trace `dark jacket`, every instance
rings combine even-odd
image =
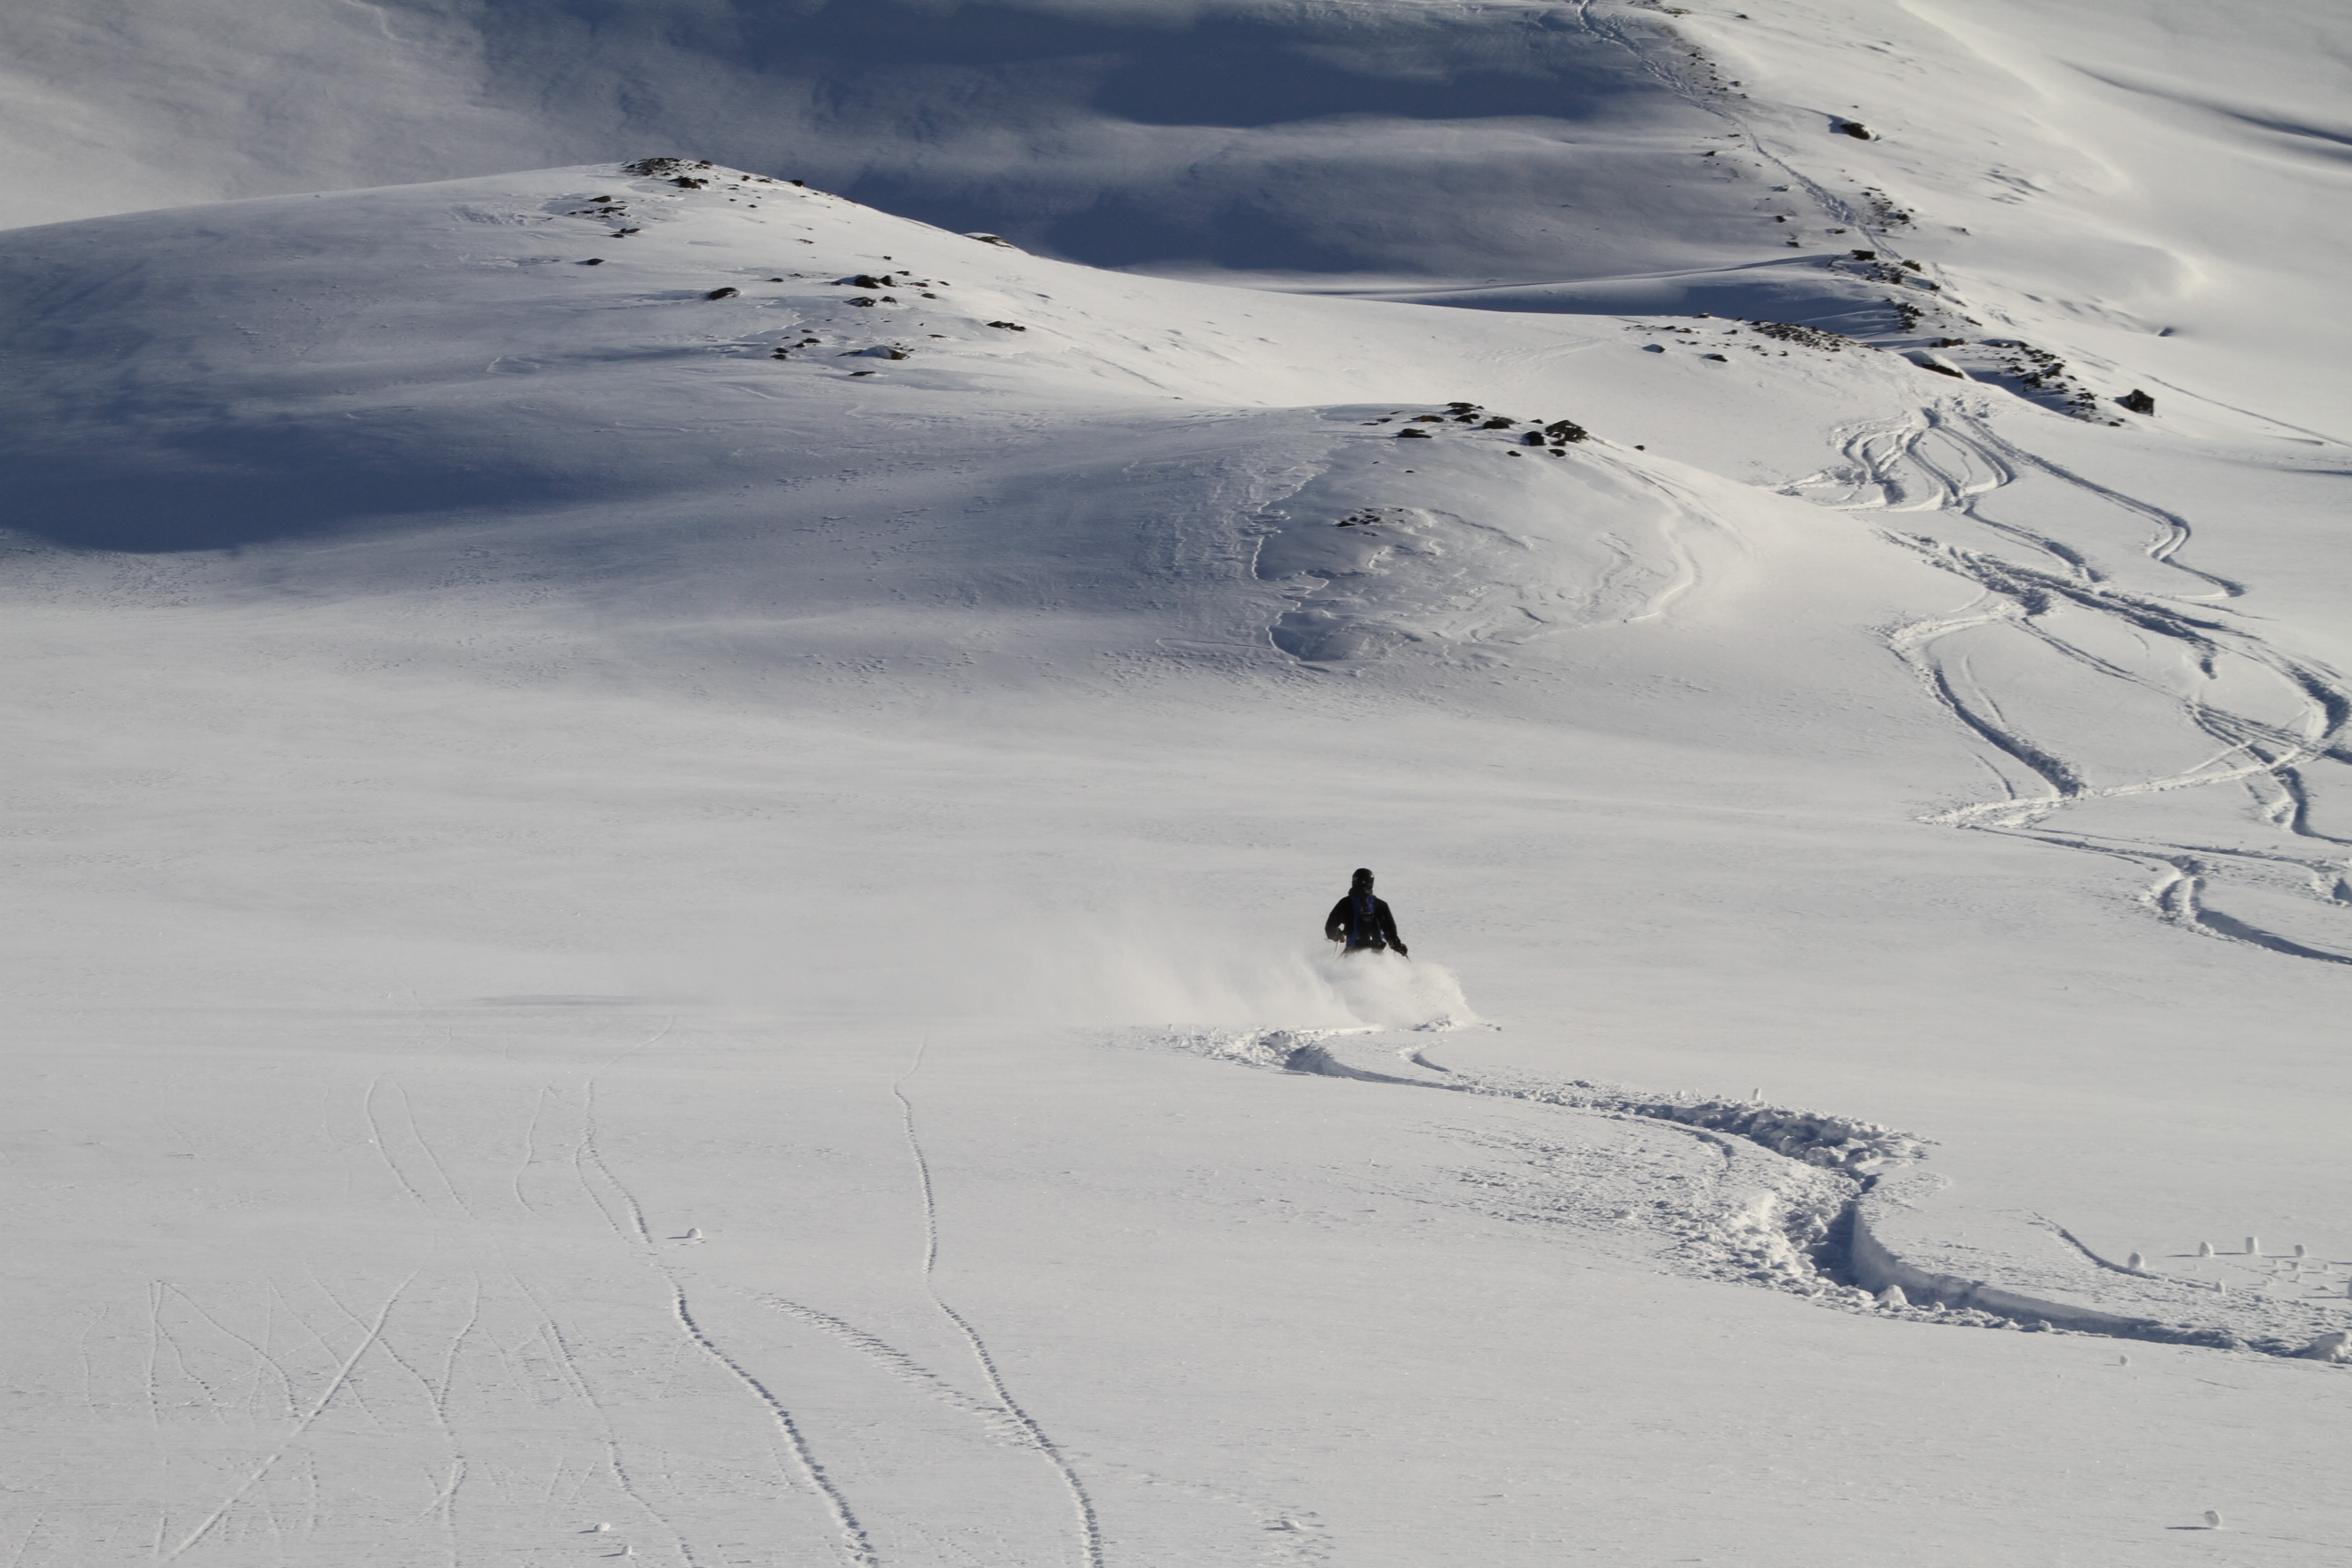
[[[1402,956],[1408,950],[1399,938],[1391,910],[1384,900],[1370,897],[1369,911],[1360,908],[1353,892],[1339,900],[1327,918],[1325,933],[1328,940],[1345,942],[1348,952],[1391,947]]]

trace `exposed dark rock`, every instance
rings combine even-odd
[[[1874,187],[1864,189],[1864,195],[1870,205],[1874,221],[1883,229],[1905,226],[1912,223],[1912,215],[1897,206],[1884,191]]]
[[[1010,249],[1019,249],[1010,242],[998,235],[974,232],[965,236],[981,242]]]
[[[1431,439],[1434,438],[1428,432],[1410,427],[1398,432],[1398,438],[1410,438]]]
[[[985,324],[992,328],[1017,331],[1026,331],[1025,326],[1008,321],[995,321]]]
[[[1540,447],[1546,444],[1546,438],[1541,431],[1530,429],[1519,437],[1521,445]]]
[[[1481,427],[1488,429],[1503,429],[1514,426],[1517,422],[1510,417],[1496,416],[1486,420]]]
[[[1874,140],[1873,135],[1864,125],[1857,121],[1845,121],[1834,122],[1833,131],[1861,140]]]
[[[1801,324],[1761,321],[1749,322],[1755,331],[1766,337],[1832,352],[1841,352],[1844,346],[1854,346],[1856,341],[1831,331]]]
[[[2134,390],[2116,399],[2116,404],[2127,411],[2145,416],[2154,416],[2156,404],[2152,395],[2140,389]]]
[[[1873,261],[1877,259],[1877,253],[1874,250],[1857,248],[1851,251],[1850,255],[1853,259],[1864,261]]]
[[[860,296],[850,300],[848,303],[853,307],[869,308],[877,304],[877,300],[873,299]]]
[[[595,266],[604,264],[604,258],[584,258],[577,264],[584,266]]]
[[[710,290],[705,296],[706,300],[716,300],[735,297],[740,294],[740,289],[730,286]]]
[[[1585,428],[1572,421],[1564,419],[1544,426],[1544,433],[1557,442],[1567,443],[1580,442],[1588,438],[1589,433]]]

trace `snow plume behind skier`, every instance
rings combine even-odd
[[[1475,1020],[1451,970],[1427,962],[1389,963],[1379,956],[1391,950],[1401,960],[1408,954],[1389,904],[1374,893],[1374,874],[1367,868],[1354,871],[1349,892],[1328,911],[1323,934],[1334,946],[1316,961],[1314,968],[1348,1012],[1361,1022],[1382,1027],[1446,1027]]]
[[[1325,938],[1341,945],[1346,952],[1378,952],[1391,948],[1399,956],[1408,956],[1408,950],[1399,937],[1389,904],[1373,894],[1374,875],[1369,868],[1359,868],[1353,871],[1349,891],[1333,908],[1326,921]]]
[[[730,905],[726,929],[697,930],[686,954],[645,962],[631,982],[647,994],[709,996],[763,1015],[836,1013],[848,1016],[1053,1026],[1196,1026],[1242,1030],[1424,1027],[1475,1018],[1450,970],[1423,955],[1408,962],[1349,954],[1300,930],[1299,899],[1311,896],[1312,880],[1293,880],[1276,899],[1261,900],[1264,868],[1227,883],[1191,880],[1162,867],[1142,867],[1076,890],[955,883],[959,896],[988,910],[949,944],[908,943],[903,934],[935,916],[938,879],[818,910],[782,898],[750,908]],[[807,961],[779,963],[779,950]]]

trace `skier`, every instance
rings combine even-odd
[[[1348,953],[1393,949],[1400,956],[1407,956],[1407,946],[1399,939],[1389,904],[1373,895],[1373,874],[1369,868],[1359,868],[1353,872],[1349,892],[1336,904],[1326,920],[1326,939],[1340,944]]]

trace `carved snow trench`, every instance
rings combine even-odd
[[[1749,1268],[1743,1282],[1787,1291],[1842,1310],[1962,1326],[2072,1332],[2131,1341],[2252,1352],[2276,1356],[2340,1362],[2326,1333],[2316,1342],[2248,1331],[2197,1301],[2182,1302],[2196,1314],[2168,1321],[2050,1300],[1921,1267],[1898,1255],[1872,1231],[1874,1194],[1922,1162],[1929,1141],[1872,1122],[1761,1103],[1645,1093],[1587,1081],[1550,1082],[1528,1077],[1484,1077],[1440,1066],[1416,1047],[1397,1051],[1398,1073],[1378,1071],[1344,1061],[1323,1042],[1371,1030],[1304,1029],[1161,1036],[1179,1048],[1254,1067],[1339,1079],[1522,1100],[1613,1120],[1638,1119],[1667,1123],[1725,1152],[1741,1144],[1783,1163],[1770,1214],[1739,1215],[1778,1229],[1771,1266]],[[2040,1223],[2103,1268],[2136,1273],[2098,1258],[2060,1226]]]
[[[2215,893],[2267,896],[2293,922],[2297,905],[2311,906],[2310,924],[2326,928],[2352,908],[2352,841],[2315,825],[2311,770],[2352,763],[2352,682],[2326,666],[2273,646],[2252,618],[2228,605],[2246,589],[2178,558],[2191,534],[2188,521],[2025,451],[1992,432],[1985,411],[1954,404],[1925,407],[1908,419],[1861,427],[1843,444],[1846,464],[1784,489],[1836,509],[1937,517],[2039,555],[2023,562],[1948,539],[1882,525],[1882,535],[1980,589],[1979,601],[1953,615],[1893,629],[1886,641],[1940,707],[1983,744],[2004,796],[1948,808],[1924,820],[2118,858],[2155,873],[2139,900],[2158,918],[2191,933],[2309,961],[2352,965],[2352,933],[2295,931],[2213,907]],[[2097,767],[2056,735],[2004,714],[2000,693],[1976,677],[1970,649],[2002,633],[2014,634],[1995,655],[2048,653],[2119,700],[2150,699],[2212,748],[2188,766],[2167,772]],[[2056,482],[2125,524],[2136,558],[2102,563],[2122,552],[1985,514],[1983,500],[2031,477]],[[2197,827],[2195,839],[2044,826],[2062,815],[2168,793],[2218,790],[2246,797]],[[2116,579],[2124,571],[2188,579],[2186,595],[2123,587]]]

